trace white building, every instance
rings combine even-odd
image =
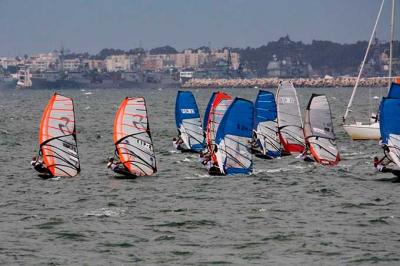
[[[82,67],[81,60],[78,58],[74,58],[76,59],[64,59],[63,64],[63,69],[66,71],[71,71],[69,72],[77,71]]]
[[[48,70],[57,70],[58,64],[59,55],[56,53],[49,53],[45,54],[41,54],[33,55],[27,60],[26,59],[25,65],[31,69],[31,71],[36,72],[34,71],[44,72]]]
[[[108,72],[127,71],[131,71],[133,63],[134,63],[134,58],[133,56],[125,55],[111,55],[113,56],[108,56],[105,60],[105,62],[106,68]]]
[[[14,58],[13,58],[4,57],[0,58],[0,65],[3,69],[7,69],[10,66],[16,66],[21,63],[20,61]]]

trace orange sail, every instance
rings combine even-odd
[[[49,101],[43,113],[40,128],[39,135],[40,153],[43,158],[43,162],[52,174],[53,176],[66,177],[72,177],[77,175],[80,171],[80,163],[78,153],[76,137],[74,108],[72,99],[55,93]]]
[[[156,160],[153,148],[153,144],[150,132],[146,104],[144,98],[133,98],[127,97],[122,102],[116,114],[114,122],[114,143],[116,147],[116,153],[124,167],[132,174],[139,176],[146,176],[154,174],[157,170],[156,164]]]

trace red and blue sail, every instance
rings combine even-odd
[[[240,98],[235,98],[228,108],[221,121],[216,134],[215,143],[217,147],[216,152],[216,156],[221,173],[226,174],[248,174],[252,172],[253,166],[252,155],[250,151],[250,143],[253,134],[254,120],[254,104],[250,101]]]

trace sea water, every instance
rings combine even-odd
[[[62,90],[58,92],[75,99],[77,139],[82,171],[78,177],[41,180],[31,168],[30,159],[38,151],[38,130],[42,112],[53,91],[45,90],[0,90],[0,151],[1,157],[0,174],[0,265],[156,265],[189,265],[230,264],[237,265],[260,264],[322,265],[383,263],[398,264],[400,259],[400,184],[378,181],[383,178],[389,178],[391,174],[378,174],[373,170],[372,157],[382,153],[376,141],[352,142],[340,126],[351,88],[308,89],[298,88],[298,96],[303,111],[312,93],[325,93],[331,105],[342,160],[337,167],[328,167],[305,163],[290,156],[274,160],[255,159],[253,175],[245,175],[214,177],[209,176],[193,154],[183,154],[172,151],[172,139],[177,133],[174,120],[174,109],[176,90],[155,88],[146,90],[133,89],[127,90]],[[106,168],[107,158],[113,155],[113,123],[115,112],[125,96],[146,97],[150,124],[159,171],[155,176],[126,180],[117,179]],[[368,90],[361,89],[352,112],[368,111]],[[207,89],[192,90],[203,113],[212,91]],[[254,100],[258,89],[225,89],[232,95]]]

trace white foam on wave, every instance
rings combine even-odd
[[[92,92],[85,92],[87,93],[83,93],[86,95],[92,95]]]
[[[212,178],[214,177],[207,174],[199,174],[197,175],[188,177],[184,177],[184,179],[191,180],[196,180],[203,179]]]
[[[109,209],[111,208],[101,208],[101,209],[90,211],[84,214],[86,216],[106,217],[117,217],[124,214],[125,212],[125,210],[117,208]]]
[[[185,157],[183,161],[186,162],[190,162],[191,160],[190,159],[186,157],[186,159]]]

